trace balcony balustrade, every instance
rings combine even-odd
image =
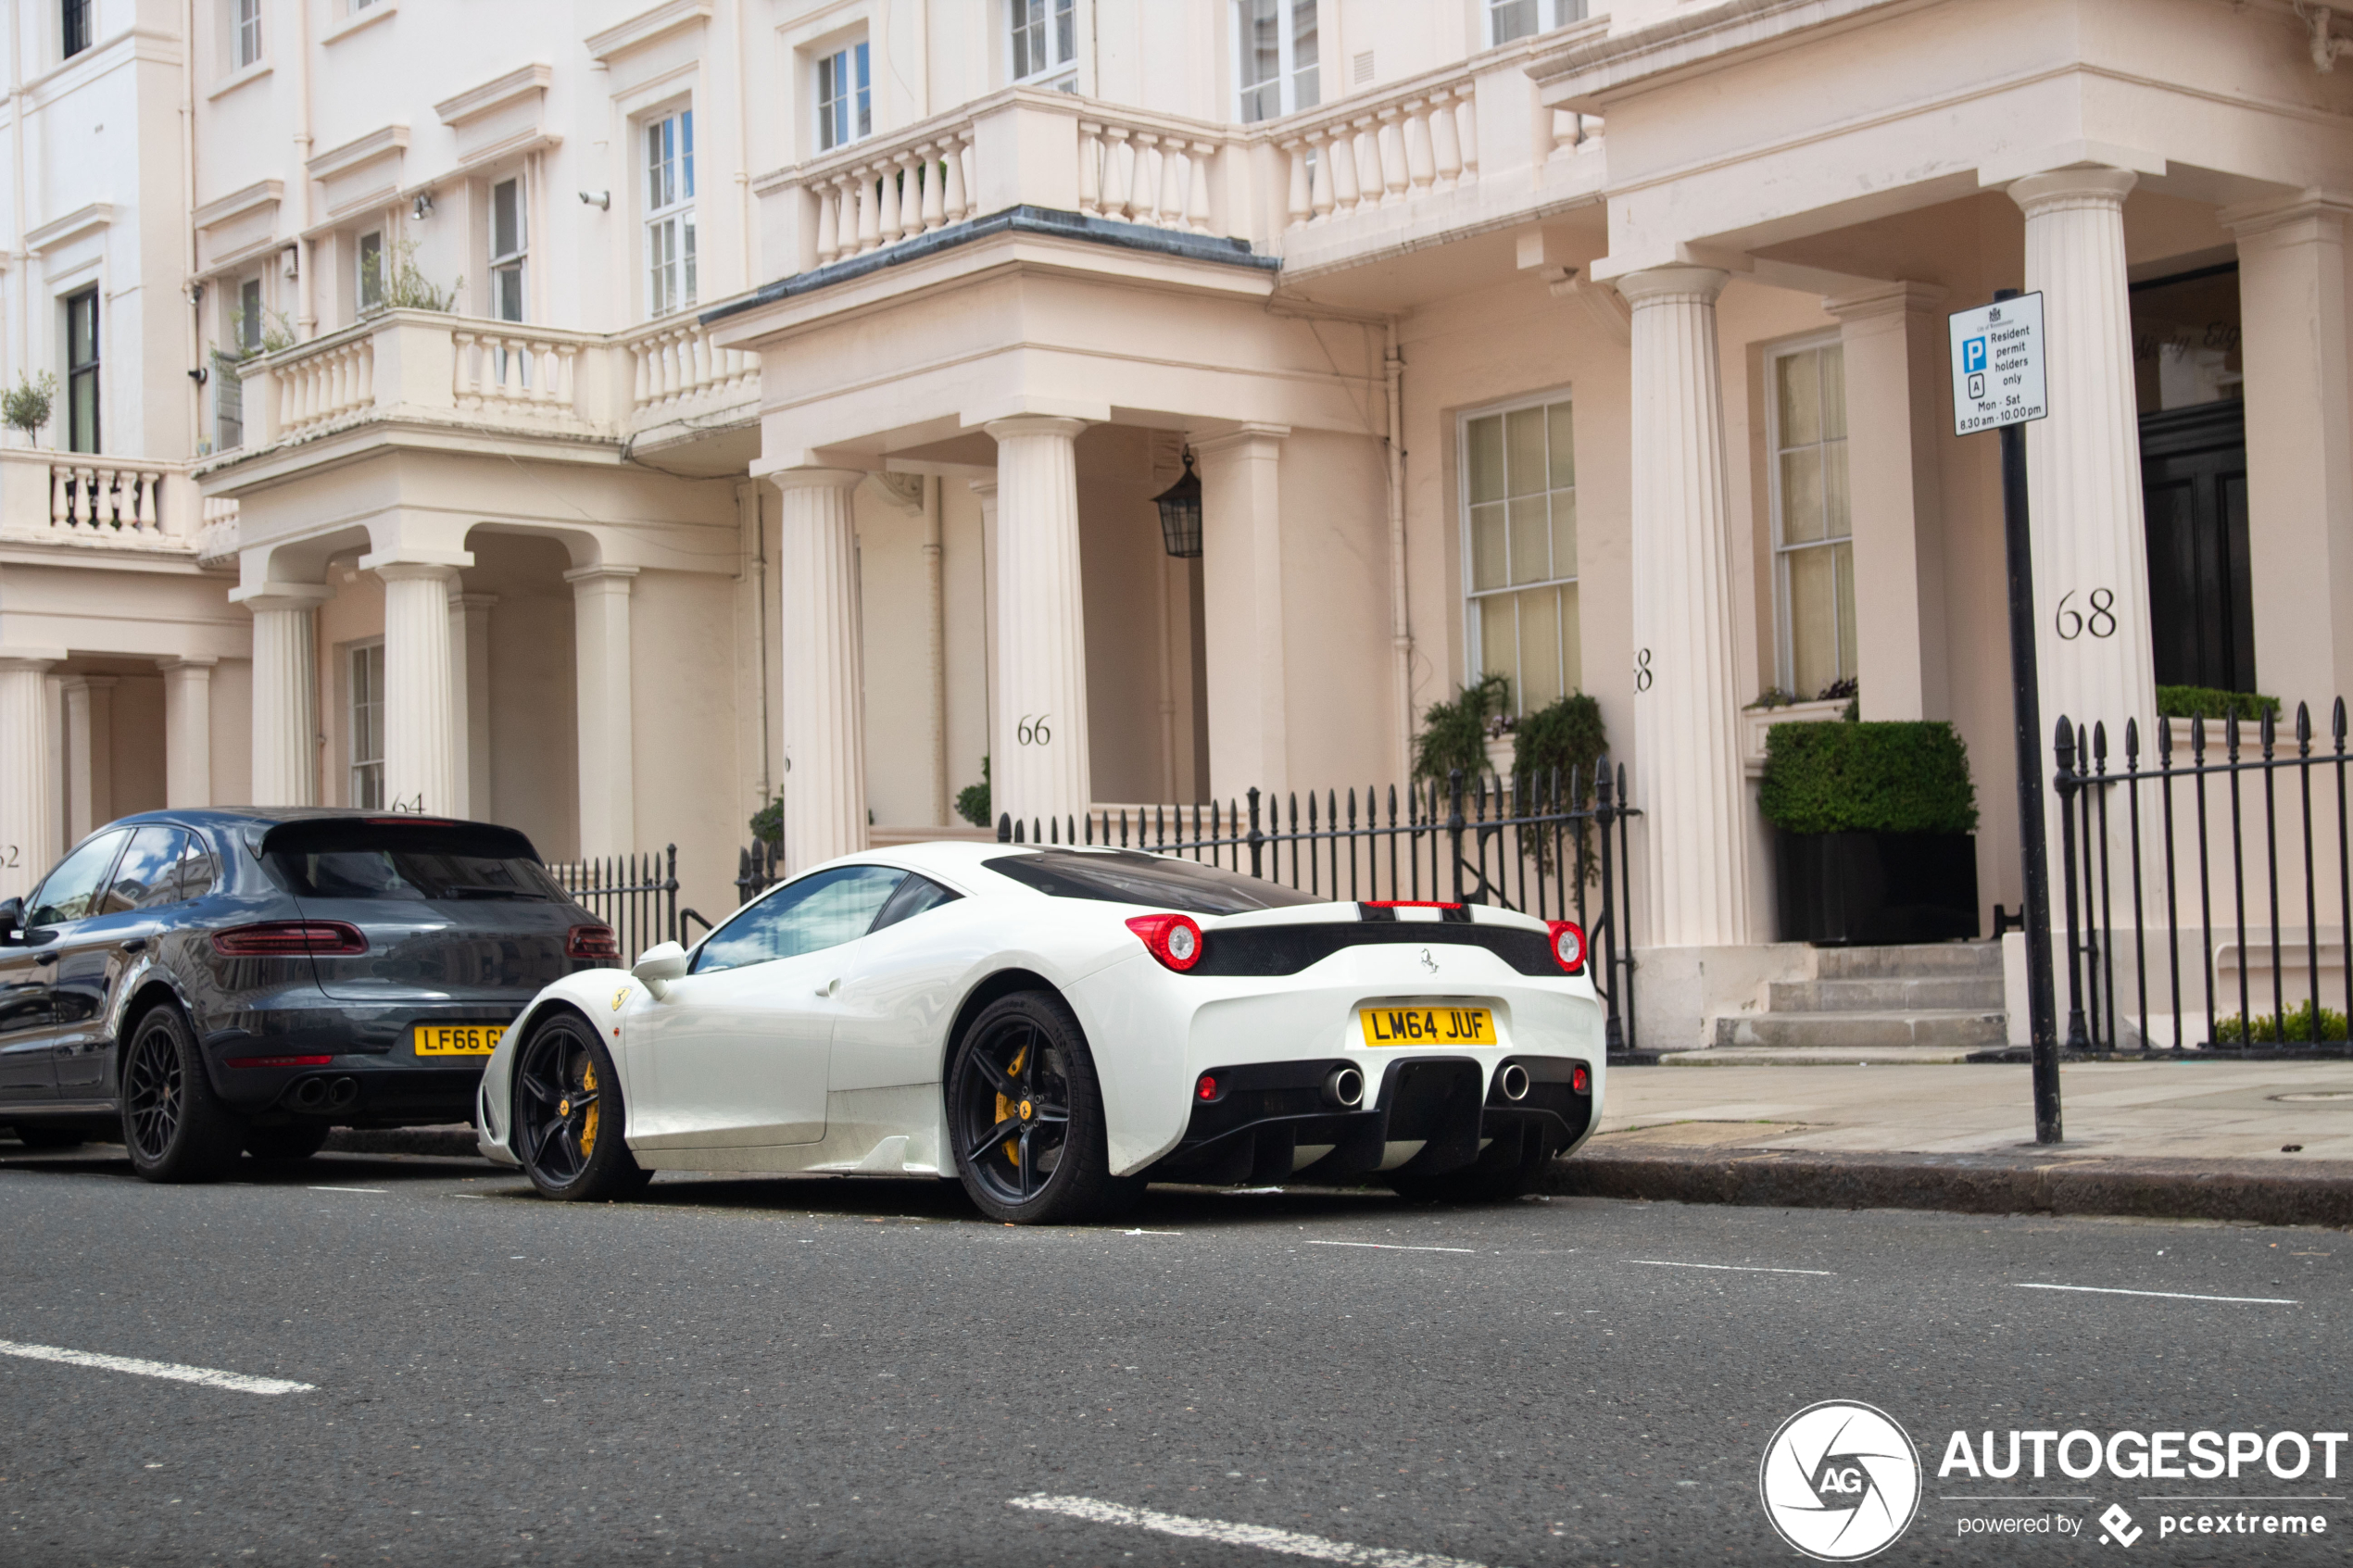
[[[0,541],[63,544],[94,547],[194,553],[198,495],[188,477],[189,465],[32,449],[0,449]]]

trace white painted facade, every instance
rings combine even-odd
[[[72,370],[71,298],[99,297],[96,450],[69,456],[66,412],[0,457],[0,895],[22,890],[73,833],[130,809],[208,798],[419,806],[511,822],[557,859],[677,843],[687,904],[724,909],[746,817],[780,793],[794,864],[952,822],[950,801],[990,757],[998,808],[1024,813],[1398,782],[1417,711],[1506,656],[1527,698],[1591,691],[1634,779],[1647,1043],[1678,1043],[1774,974],[1772,867],[1753,787],[1763,690],[1856,675],[1866,717],[1951,719],[1970,746],[1984,902],[2019,902],[1995,440],[1952,436],[1942,315],[2014,286],[2045,294],[2053,416],[2032,431],[2045,714],[2148,721],[2157,681],[2192,662],[2319,712],[2353,681],[2352,83],[2313,8],[2268,0],[1623,0],[1593,19],[1546,0],[89,0],[88,48],[63,55],[72,5],[12,0],[0,377]],[[2245,564],[2208,595],[2221,641],[2152,614],[2147,433],[2229,425],[2219,461]],[[1192,452],[1204,487],[1204,554],[1169,558],[1150,504]],[[2116,635],[2060,637],[2048,609],[2104,594]],[[1509,443],[1542,426],[1544,475],[1526,478]],[[1242,45],[1263,9],[1267,66]]]

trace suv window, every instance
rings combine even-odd
[[[109,881],[100,906],[101,912],[114,914],[170,904],[179,899],[177,869],[186,846],[187,834],[182,829],[169,825],[153,824],[138,827]]]
[[[27,929],[54,925],[85,918],[95,911],[97,900],[132,831],[124,828],[107,831],[85,842],[51,871],[29,901],[23,924]]]
[[[865,935],[907,872],[876,865],[830,868],[791,883],[752,905],[712,933],[698,950],[692,972],[706,972],[797,956],[846,943]]]
[[[364,818],[327,818],[279,824],[269,831],[262,844],[262,861],[273,878],[296,898],[409,901],[469,899],[563,901],[568,897],[545,869],[526,836],[510,830],[484,825]]]
[[[1319,897],[1200,862],[1123,850],[1049,850],[997,858],[984,862],[990,871],[1054,897],[1108,901],[1203,915],[1221,915],[1327,901]]]

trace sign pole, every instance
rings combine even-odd
[[[2026,953],[2035,1136],[2038,1144],[2058,1144],[2062,1130],[2055,988],[2050,939],[2049,886],[2024,423],[2047,415],[2042,350],[2041,295],[2025,296],[2022,309],[2008,303],[2021,298],[2018,290],[1998,290],[1995,305],[1950,317],[1957,434],[1995,427],[1999,430],[2007,558],[2017,779],[2023,878],[2022,927]]]

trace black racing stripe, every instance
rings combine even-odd
[[[1345,922],[1224,928],[1206,933],[1203,956],[1188,973],[1227,976],[1292,975],[1347,947],[1380,946],[1478,946],[1496,953],[1516,972],[1530,975],[1560,974],[1544,933],[1501,925],[1401,921]]]

